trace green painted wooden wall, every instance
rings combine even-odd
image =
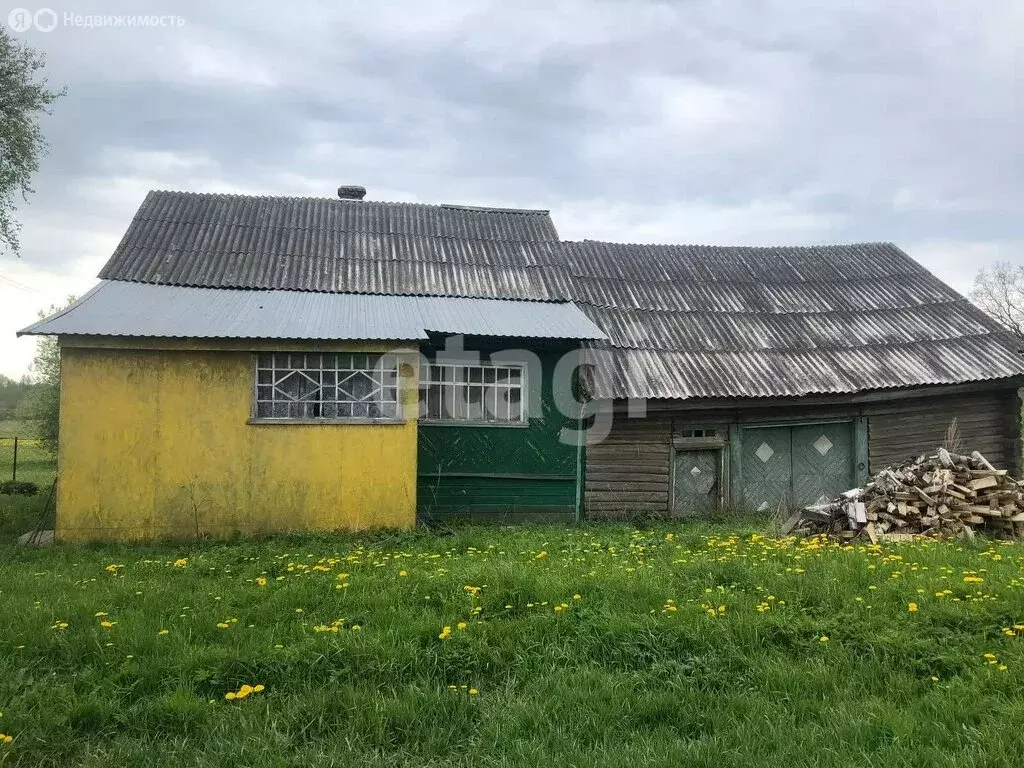
[[[541,376],[540,409],[532,409],[528,426],[474,426],[420,422],[418,436],[417,507],[419,518],[428,521],[465,517],[493,520],[574,519],[576,511],[577,471],[577,448],[559,441],[561,428],[575,426],[575,419],[563,417],[555,406],[552,383],[555,364],[568,347],[535,347],[531,351],[541,359],[541,371],[530,368],[528,377]],[[468,342],[466,348],[480,350],[483,360],[495,347],[471,346]],[[433,350],[423,350],[429,359],[433,357]]]

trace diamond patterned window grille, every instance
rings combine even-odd
[[[439,364],[421,365],[420,396],[420,420],[448,422],[517,424],[526,422],[524,392],[526,373],[524,366],[514,365],[470,364]]]
[[[364,419],[395,420],[399,418],[398,391],[398,361],[394,355],[353,353],[260,353],[257,359],[256,382],[256,417],[263,419],[333,420]]]

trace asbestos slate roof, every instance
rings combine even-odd
[[[551,303],[448,297],[409,297],[277,290],[219,289],[156,285],[123,281],[103,281],[69,309],[21,331],[28,334],[204,338],[358,340],[427,340],[427,332],[541,339],[605,339],[605,334],[571,303]]]
[[[1024,357],[1002,327],[898,249],[887,243],[788,248],[731,248],[704,246],[638,245],[587,241],[562,243],[566,265],[577,286],[574,297],[582,310],[607,333],[609,341],[595,344],[594,394],[600,398],[711,398],[788,396],[855,393],[860,391],[1009,378],[1024,374]]]
[[[99,278],[196,287],[268,289],[544,300],[568,299],[555,228],[547,211],[313,198],[270,197],[154,191],[147,196]]]
[[[560,242],[547,211],[310,198],[283,198],[151,191],[100,276],[107,281],[99,291],[113,302],[143,302],[160,309],[163,319],[138,310],[104,310],[107,330],[132,335],[185,335],[290,333],[303,338],[395,338],[400,328],[428,329],[423,307],[399,297],[441,297],[430,311],[451,310],[438,332],[488,333],[490,314],[511,326],[528,320],[517,305],[534,301],[540,328],[506,336],[550,334],[573,305],[551,311],[549,302],[574,302],[608,337],[596,340],[591,326],[569,324],[563,337],[588,340],[595,353],[594,394],[600,398],[721,398],[845,394],[868,390],[1015,378],[1024,375],[1024,360],[1015,343],[1000,326],[891,243],[768,248],[621,244],[591,241]],[[60,318],[25,330],[37,333],[71,333]],[[125,285],[161,286],[146,298],[121,292]],[[270,319],[257,307],[266,297],[284,314]],[[351,296],[334,303],[337,294],[372,294],[375,298]],[[466,305],[451,299],[488,300]]]

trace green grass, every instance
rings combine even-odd
[[[15,738],[0,750],[0,764],[32,766],[190,765],[553,766],[631,765],[940,766],[1017,765],[1024,753],[1023,642],[1011,628],[1024,620],[1021,544],[974,542],[901,544],[878,548],[766,539],[692,524],[639,530],[621,525],[503,529],[497,527],[355,537],[296,537],[226,543],[8,550],[0,572],[0,730]],[[224,699],[245,684],[266,686],[243,700]]]
[[[37,440],[24,437],[26,431],[14,432],[19,435],[17,459],[17,480],[35,482],[40,491],[34,496],[14,496],[0,494],[0,550],[15,541],[17,536],[36,528],[41,518],[56,471],[55,457],[41,447]],[[4,436],[0,430],[0,480],[11,480],[14,462],[13,436]],[[0,422],[0,429],[6,424],[21,424],[18,422]],[[52,521],[52,508],[48,517]]]

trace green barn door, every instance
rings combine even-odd
[[[807,506],[834,498],[851,487],[853,483],[852,426],[849,422],[794,427],[792,433],[793,475],[793,506]]]
[[[675,455],[673,478],[673,514],[679,516],[710,516],[717,510],[720,494],[720,479],[721,451],[717,449],[707,450],[676,450]]]
[[[747,508],[762,511],[788,507],[791,503],[792,473],[793,469],[792,454],[792,429],[788,427],[771,427],[767,428],[747,428],[742,431],[743,506]]]

